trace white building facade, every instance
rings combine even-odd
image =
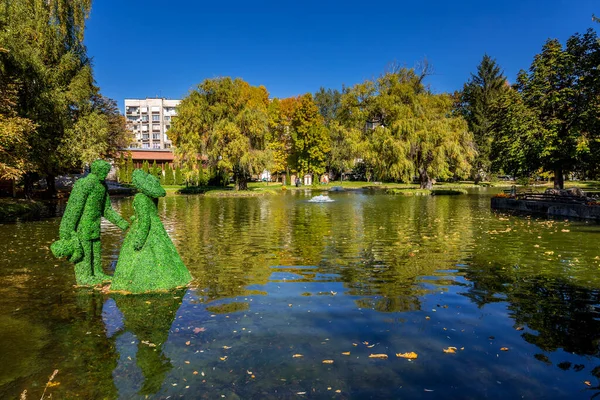
[[[176,114],[175,108],[181,101],[161,98],[148,98],[146,99],[125,99],[125,113],[128,129],[132,131],[137,142],[131,147],[151,150],[170,149],[172,145],[171,141],[168,137],[167,133],[171,126],[173,118]]]

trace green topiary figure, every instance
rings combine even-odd
[[[187,285],[191,280],[191,275],[183,263],[176,249],[166,231],[158,215],[157,208],[158,198],[166,195],[157,178],[140,170],[135,170],[133,174],[133,184],[141,193],[136,194],[133,203],[135,214],[132,218],[133,224],[124,241],[119,257],[112,283],[111,290],[120,290],[135,293],[140,293],[159,290],[167,290]]]
[[[52,244],[51,249],[55,257],[67,257],[69,261],[75,263],[75,273],[77,285],[95,285],[110,280],[110,276],[104,274],[101,263],[100,225],[102,216],[125,231],[129,226],[128,222],[112,209],[105,181],[106,176],[110,170],[110,164],[103,160],[95,160],[91,166],[91,173],[76,182],[69,198],[59,229],[59,240]]]

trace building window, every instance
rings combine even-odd
[[[143,134],[143,139],[148,140],[149,138],[149,134],[145,133],[147,134]]]
[[[138,107],[135,107],[130,106],[126,107],[126,113],[131,114],[136,114],[138,111]]]
[[[152,115],[152,121],[160,121],[160,115]]]
[[[155,131],[160,131],[160,125],[158,124],[153,124],[152,126],[152,130]]]
[[[170,148],[172,146],[170,144],[166,143],[165,143],[164,147],[166,148]]]
[[[152,106],[151,109],[152,113],[156,113],[155,112],[157,113],[160,112],[160,107],[158,106]]]
[[[165,122],[166,121],[170,121],[171,120],[171,116],[167,115],[164,117]]]
[[[165,131],[167,131],[172,127],[170,125],[165,125]]]
[[[141,107],[141,112],[143,113],[147,113],[148,111],[148,107]]]
[[[160,134],[156,133],[152,133],[154,134],[152,135],[154,140],[159,140],[160,138]]]
[[[154,143],[153,146],[154,149],[160,149],[160,143]]]
[[[145,122],[147,122],[149,119],[148,115],[143,115],[142,117],[142,121]]]
[[[148,125],[142,125],[142,131],[146,132],[147,130],[148,132]]]
[[[142,148],[150,148],[150,144],[148,143],[143,143],[142,146]]]
[[[138,117],[137,119],[137,116],[127,116],[127,120],[130,121],[137,121]]]

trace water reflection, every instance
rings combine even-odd
[[[168,372],[173,368],[171,361],[164,353],[164,346],[167,341],[172,325],[182,301],[185,291],[174,291],[176,292],[147,295],[123,295],[115,294],[104,304],[102,317],[106,328],[107,336],[115,341],[116,349],[119,354],[119,360],[113,373],[114,380],[119,390],[119,397],[131,397],[134,392],[140,395],[150,395],[158,393]],[[135,371],[134,364],[138,367],[140,371]]]
[[[599,382],[599,255],[595,239],[600,231],[596,225],[580,222],[509,216],[489,211],[489,197],[479,195],[409,198],[359,193],[331,193],[334,203],[314,204],[305,201],[312,196],[299,193],[251,199],[214,199],[197,196],[168,196],[158,204],[164,224],[196,280],[188,292],[146,296],[118,296],[74,289],[72,265],[52,258],[47,248],[59,229],[56,219],[0,226],[0,341],[11,342],[2,353],[19,360],[12,369],[0,369],[0,398],[15,398],[27,387],[32,398],[39,397],[52,370],[59,369],[60,385],[51,389],[54,398],[160,398],[186,396],[193,398],[290,398],[305,397],[378,398],[419,397],[431,389],[436,398],[514,398],[518,397],[587,398],[596,393]],[[107,267],[117,259],[123,234],[108,224],[103,226],[103,263]],[[416,351],[420,357],[412,363],[395,357],[395,353]],[[116,206],[126,217],[133,213],[129,200],[118,200]],[[387,353],[388,360],[369,359],[372,353]],[[449,346],[458,348],[456,355],[441,352]]]

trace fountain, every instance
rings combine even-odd
[[[326,195],[318,195],[309,200],[309,202],[318,203],[324,203],[333,202],[334,200],[328,197],[330,196]]]

